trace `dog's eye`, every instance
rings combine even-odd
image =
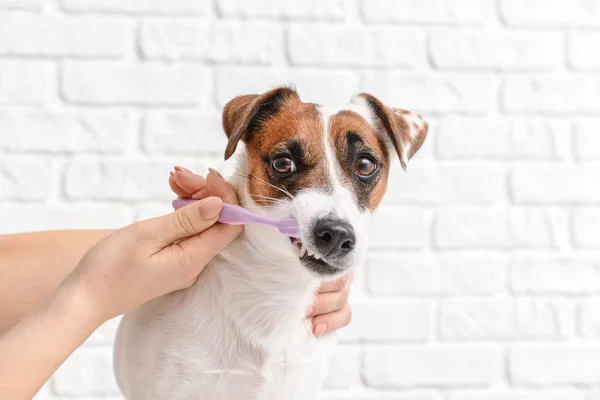
[[[355,167],[355,173],[361,177],[367,178],[371,176],[375,173],[377,169],[377,164],[371,159],[366,157],[362,157],[357,160]]]
[[[296,171],[296,166],[294,162],[290,157],[286,156],[280,156],[273,159],[271,163],[271,168],[276,172],[280,174],[288,174],[292,173]]]

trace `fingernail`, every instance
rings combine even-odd
[[[210,220],[216,218],[220,213],[222,209],[223,205],[222,200],[217,197],[209,197],[199,202],[199,210],[201,217],[205,220]]]
[[[173,177],[174,177],[175,173],[172,171],[170,171],[170,176]]]
[[[177,171],[184,172],[190,172],[189,170],[183,167],[177,166],[176,166],[173,168]]]
[[[319,336],[323,335],[326,331],[327,329],[326,324],[322,323],[320,324],[318,324],[314,330],[314,335],[318,337]]]
[[[311,315],[314,310],[314,309],[313,305],[310,305],[307,309],[306,314],[307,316]]]
[[[209,168],[209,173],[211,173],[217,176],[220,180],[224,181],[225,180],[223,176],[217,171],[211,168]]]

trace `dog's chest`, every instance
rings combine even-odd
[[[303,400],[315,398],[328,369],[328,361],[333,345],[333,337],[316,338],[311,334],[310,320],[303,318],[306,308],[312,300],[312,291],[303,289],[296,293],[285,290],[287,298],[257,295],[243,279],[237,281],[237,269],[219,257],[207,266],[201,279],[191,288],[157,300],[126,316],[123,320],[118,339],[115,363],[119,382],[128,400],[159,398],[179,399],[260,400],[274,399]],[[223,274],[229,268],[235,275]]]

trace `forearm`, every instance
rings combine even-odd
[[[87,250],[107,235],[113,231],[106,230],[82,230],[80,231],[57,231],[26,233],[0,236],[0,293],[0,335],[7,331],[26,315],[48,299],[51,294],[73,269]]]
[[[23,319],[0,339],[0,392],[3,398],[18,399],[31,399],[69,355],[80,346],[99,325],[101,321],[95,319],[95,315],[84,296],[74,290],[59,288],[56,295],[52,296],[48,304],[40,308]]]

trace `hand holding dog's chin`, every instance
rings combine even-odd
[[[87,323],[98,326],[107,320],[131,310],[159,296],[190,286],[213,257],[229,244],[241,231],[241,227],[215,224],[224,202],[218,197],[210,197],[164,216],[136,223],[111,234],[88,251],[73,272],[65,281],[58,292],[82,304],[87,311]]]

